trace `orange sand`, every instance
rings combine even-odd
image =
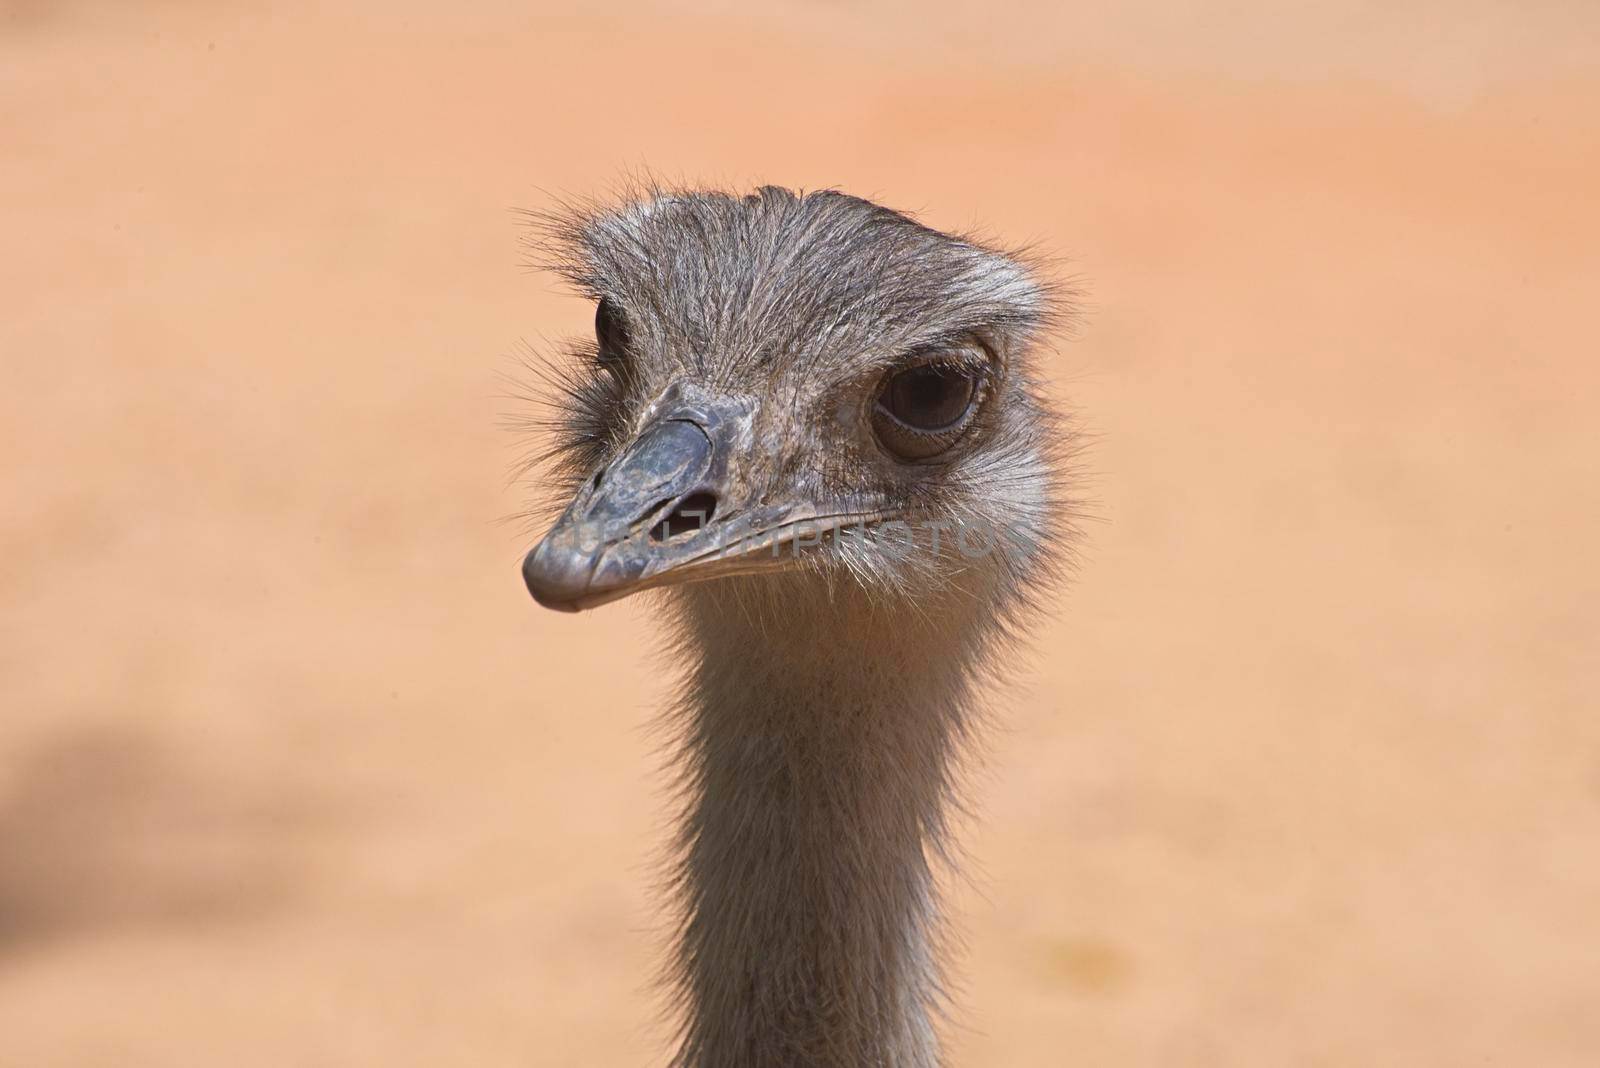
[[[952,902],[969,941],[953,1060],[963,1067],[1593,1066],[1600,1054],[1600,448],[1594,422],[1600,379],[1600,11],[1592,2],[1333,4],[1312,17],[1272,4],[975,5],[795,0],[764,14],[743,3],[652,3],[606,15],[512,3],[279,5],[14,1],[0,6],[0,449],[0,1064],[13,1067],[659,1065],[665,1044],[648,978],[660,946],[650,869],[665,817],[648,724],[663,687],[639,604],[572,618],[535,609],[516,574],[528,537],[494,519],[520,508],[498,380],[518,342],[585,329],[590,309],[521,270],[514,209],[600,189],[631,168],[713,182],[834,185],[1060,254],[1088,289],[1085,325],[1054,361],[1060,388],[1094,428],[1097,512],[1084,569],[1002,711],[970,838],[976,877]]]

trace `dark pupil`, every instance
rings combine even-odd
[[[620,361],[627,346],[627,337],[626,328],[620,313],[609,298],[602,298],[597,305],[595,319],[595,331],[599,349],[600,359],[604,362]]]
[[[967,410],[975,386],[972,377],[960,369],[946,366],[930,365],[907,370],[893,377],[882,402],[897,419],[914,428],[924,430],[939,430],[956,423]]]

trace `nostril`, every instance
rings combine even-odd
[[[650,536],[656,542],[701,530],[713,517],[717,503],[716,497],[710,492],[697,492],[684,497],[672,511],[652,528]]]

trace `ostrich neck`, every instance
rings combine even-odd
[[[699,656],[686,695],[689,807],[682,852],[685,919],[678,962],[689,1016],[679,1063],[687,1068],[931,1068],[941,1062],[930,1018],[937,995],[933,883],[928,859],[941,847],[952,742],[959,732],[971,651],[943,630],[944,638],[849,604],[771,616],[783,624],[756,629],[736,605],[724,603],[690,622]]]

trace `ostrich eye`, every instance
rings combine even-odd
[[[902,371],[891,378],[879,402],[894,418],[912,429],[930,432],[943,430],[958,422],[969,407],[975,388],[974,379],[965,369],[933,364]]]
[[[882,386],[872,413],[874,429],[885,448],[902,459],[915,460],[929,459],[947,450],[966,430],[983,392],[983,371],[967,363],[931,362],[909,368],[891,375]]]
[[[597,304],[595,318],[595,332],[598,345],[598,359],[602,366],[613,368],[620,366],[628,349],[629,338],[626,321],[621,311],[609,297],[602,297]]]

